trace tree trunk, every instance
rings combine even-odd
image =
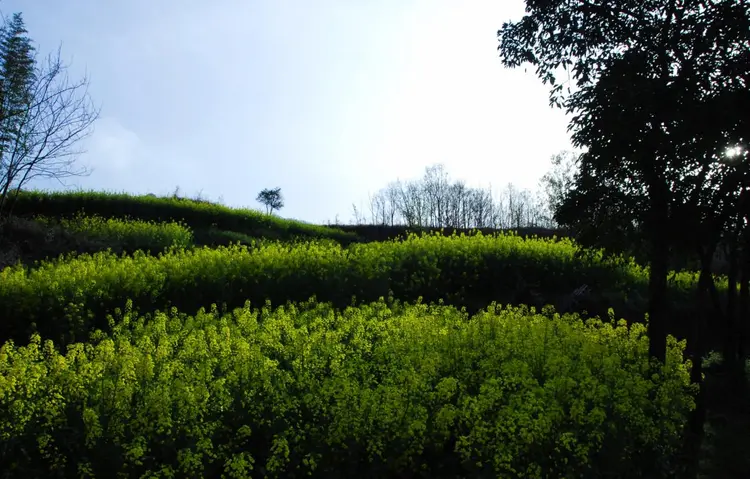
[[[687,347],[689,351],[691,362],[690,379],[691,383],[698,384],[699,388],[696,400],[696,407],[690,414],[686,428],[684,450],[688,468],[686,477],[693,478],[698,476],[698,462],[699,454],[704,435],[704,425],[706,417],[705,385],[702,377],[703,361],[706,346],[703,340],[704,325],[712,312],[710,297],[713,281],[711,272],[712,252],[715,246],[706,252],[699,250],[701,269],[698,284],[697,299],[698,309],[697,314],[693,316],[693,322]]]
[[[651,213],[649,261],[650,265],[649,283],[648,330],[650,357],[664,363],[666,355],[667,316],[668,312],[667,281],[669,265],[668,208],[667,186],[662,180],[657,182],[651,190]]]
[[[668,304],[667,292],[668,256],[668,246],[666,240],[658,240],[653,243],[654,249],[650,263],[651,268],[649,279],[649,305],[648,309],[649,315],[648,330],[649,342],[649,355],[663,363],[666,356],[666,328]]]
[[[729,252],[728,257],[730,264],[728,275],[727,302],[726,303],[724,340],[723,347],[723,356],[725,365],[732,370],[737,363],[737,329],[736,325],[737,301],[737,288],[739,268],[738,248],[738,244],[734,241],[729,244]]]
[[[746,240],[743,246],[741,268],[741,272],[739,308],[739,312],[737,320],[737,329],[738,333],[737,344],[737,353],[741,362],[745,361],[746,351],[745,353],[746,342],[748,338],[748,329],[750,325],[750,243]]]

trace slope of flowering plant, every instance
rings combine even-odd
[[[6,343],[0,351],[0,469],[14,476],[43,477],[406,477],[639,477],[643,452],[655,451],[666,468],[675,452],[686,417],[694,402],[682,343],[669,338],[667,365],[648,364],[645,328],[638,324],[582,319],[578,316],[494,306],[472,318],[450,306],[378,302],[338,311],[329,304],[312,300],[273,309],[244,307],[222,315],[215,307],[191,317],[176,310],[137,318],[129,309],[112,321],[110,333],[96,332],[90,342],[70,344],[63,353],[36,335],[27,347]]]
[[[341,307],[352,304],[352,298],[364,303],[392,294],[399,299],[412,301],[421,296],[428,302],[443,300],[455,305],[477,304],[483,308],[492,301],[514,302],[514,293],[521,279],[549,295],[564,294],[585,283],[617,292],[623,302],[632,291],[643,291],[646,285],[646,271],[631,261],[603,259],[599,256],[576,258],[576,245],[569,241],[525,240],[514,235],[480,236],[456,236],[428,235],[383,243],[356,244],[347,249],[328,242],[310,242],[295,244],[265,243],[255,249],[238,245],[217,248],[177,249],[154,256],[139,252],[122,257],[105,252],[46,262],[33,270],[18,266],[0,270],[0,340],[11,339],[24,343],[33,332],[62,344],[86,340],[90,329],[105,327],[104,318],[130,298],[138,311],[165,310],[173,305],[182,310],[196,310],[214,303],[232,308],[242,306],[247,299],[258,304],[270,299],[276,305],[289,300],[302,301],[313,295]],[[695,278],[688,274],[676,290],[688,291]]]
[[[133,252],[137,250],[151,251],[157,253],[171,247],[187,248],[193,245],[193,234],[189,227],[179,222],[172,221],[166,222],[147,221],[127,218],[108,218],[79,214],[71,218],[64,218],[57,220],[44,217],[36,217],[36,220],[46,223],[57,222],[64,228],[70,231],[84,235],[89,239],[102,241],[107,244],[116,245],[124,251]]]

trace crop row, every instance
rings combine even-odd
[[[655,457],[661,466],[670,467],[688,413],[694,406],[683,342],[669,339],[667,363],[661,367],[647,361],[648,342],[643,325],[582,320],[577,315],[533,314],[526,308],[501,308],[494,305],[471,318],[452,307],[382,301],[338,312],[330,305],[310,301],[275,309],[243,307],[222,315],[215,309],[191,317],[175,311],[137,318],[127,309],[110,333],[97,332],[88,343],[71,344],[64,354],[36,335],[28,346],[3,345],[0,353],[0,470],[29,477],[522,477],[642,477],[645,457]]]
[[[137,310],[146,312],[175,306],[186,312],[216,303],[231,308],[241,306],[247,299],[256,303],[271,300],[275,304],[305,300],[312,296],[344,308],[354,300],[373,301],[392,294],[399,299],[409,301],[421,297],[428,302],[444,301],[476,311],[493,301],[505,303],[531,303],[521,294],[535,288],[545,294],[538,307],[585,284],[606,295],[606,303],[593,313],[605,314],[610,306],[622,305],[644,296],[647,273],[633,262],[608,260],[595,256],[576,257],[576,247],[571,241],[528,240],[512,235],[486,236],[443,236],[435,234],[382,243],[355,244],[346,249],[332,242],[294,244],[266,243],[255,249],[239,246],[174,250],[154,257],[141,253],[121,257],[105,252],[48,262],[30,270],[18,266],[0,271],[0,331],[2,339],[13,338],[19,342],[26,340],[33,331],[61,343],[84,339],[92,328],[107,326],[103,319],[130,298]],[[691,274],[677,276],[674,292],[686,295],[695,280]]]
[[[139,250],[156,253],[171,247],[186,248],[193,246],[193,234],[190,228],[183,224],[175,221],[165,222],[148,221],[126,218],[108,218],[78,214],[70,218],[53,219],[40,216],[34,219],[45,224],[53,224],[57,223],[66,230],[83,235],[88,239],[114,245],[125,251],[132,252]]]

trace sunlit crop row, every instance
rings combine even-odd
[[[471,318],[451,307],[380,302],[338,312],[330,305],[311,302],[279,308],[252,309],[249,305],[223,315],[215,310],[190,316],[174,312],[138,318],[126,312],[110,334],[97,333],[90,342],[71,344],[64,353],[37,337],[27,346],[4,345],[0,350],[0,466],[8,474],[32,477],[356,477],[366,471],[369,477],[640,477],[645,451],[655,451],[665,461],[674,456],[688,411],[694,406],[682,344],[670,338],[667,363],[658,374],[651,374],[643,326],[583,321],[575,315],[532,314],[526,309],[490,309]],[[312,248],[291,254],[285,265],[303,264],[308,256],[335,261],[334,251],[323,254]],[[222,258],[240,251],[232,250],[202,259],[204,268],[214,262],[216,275]],[[471,242],[462,239],[466,255],[473,257]],[[268,249],[264,254],[284,256],[280,250]],[[496,248],[524,248],[520,243]],[[422,245],[414,241],[405,251]]]
[[[91,327],[102,327],[104,318],[129,297],[140,311],[151,311],[175,305],[186,312],[215,304],[237,307],[247,301],[262,302],[269,298],[275,304],[304,300],[314,295],[321,301],[330,301],[340,307],[351,304],[354,296],[359,301],[372,301],[390,294],[401,300],[416,300],[419,296],[429,303],[443,299],[450,304],[484,306],[493,300],[505,303],[522,301],[514,296],[520,289],[533,288],[546,293],[548,299],[567,294],[584,284],[600,291],[612,291],[612,301],[645,296],[646,271],[630,261],[605,261],[599,257],[575,258],[575,244],[568,241],[525,240],[517,236],[444,236],[433,234],[397,242],[357,244],[345,249],[332,242],[294,244],[266,243],[255,249],[238,246],[176,250],[155,257],[140,253],[121,257],[105,252],[45,263],[31,271],[17,266],[0,271],[0,336],[23,342],[35,329],[45,337],[64,342],[83,340]],[[695,279],[690,274],[680,276],[679,291],[686,292]]]

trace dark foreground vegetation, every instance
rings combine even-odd
[[[0,388],[4,414],[0,431],[6,441],[3,469],[17,474],[110,477],[114,472],[136,477],[306,477],[560,477],[637,477],[643,474],[642,451],[656,451],[658,471],[674,470],[684,420],[694,401],[681,345],[670,340],[668,361],[656,376],[649,375],[648,346],[644,327],[581,321],[577,315],[560,316],[493,306],[471,318],[451,307],[378,302],[338,311],[314,301],[273,309],[244,307],[224,314],[214,310],[190,316],[175,311],[140,317],[126,310],[109,333],[98,333],[88,341],[69,346],[63,355],[37,337],[26,347],[3,346],[0,367],[6,385]]]
[[[0,355],[0,432],[6,445],[0,461],[10,476],[51,474],[56,477],[105,476],[116,470],[133,477],[159,473],[166,477],[293,477],[311,474],[315,477],[454,477],[671,476],[694,467],[684,443],[698,389],[691,376],[689,327],[696,304],[697,273],[675,271],[670,282],[671,319],[668,361],[663,366],[649,360],[644,315],[647,309],[648,271],[632,260],[583,250],[568,238],[527,238],[515,233],[437,231],[377,242],[367,226],[357,227],[359,241],[343,245],[323,236],[293,241],[254,237],[248,244],[198,245],[188,222],[149,220],[134,207],[126,218],[87,216],[76,194],[50,196],[75,199],[67,214],[52,220],[48,210],[32,211],[5,224],[51,231],[50,248],[83,248],[36,264],[17,263],[0,270],[0,333],[5,344]],[[725,460],[727,431],[723,417],[740,417],[738,409],[715,405],[705,421],[711,432],[703,447],[704,470]],[[714,323],[705,343],[719,350],[726,330]],[[727,279],[716,277],[717,295],[726,296]],[[718,374],[707,386],[725,388],[726,378]],[[193,225],[207,224],[195,214]],[[112,205],[125,196],[113,194]]]
[[[285,205],[279,188],[262,190],[258,196],[268,215],[195,200],[87,192],[51,193],[24,191],[31,178],[76,176],[75,144],[86,136],[98,115],[86,93],[87,79],[70,83],[58,55],[39,63],[20,14],[5,18],[0,34],[0,473],[5,477],[691,477],[750,477],[747,456],[750,422],[747,361],[750,332],[750,2],[733,0],[701,1],[526,1],[525,16],[498,31],[501,62],[509,68],[531,67],[550,90],[550,105],[567,110],[572,144],[583,153],[554,159],[555,169],[543,178],[546,198],[509,188],[501,200],[488,191],[449,183],[442,167],[428,167],[423,183],[392,184],[371,198],[372,226],[327,227],[276,218],[271,214]],[[535,237],[518,231],[521,226],[549,228]],[[550,229],[564,227],[564,240]]]

